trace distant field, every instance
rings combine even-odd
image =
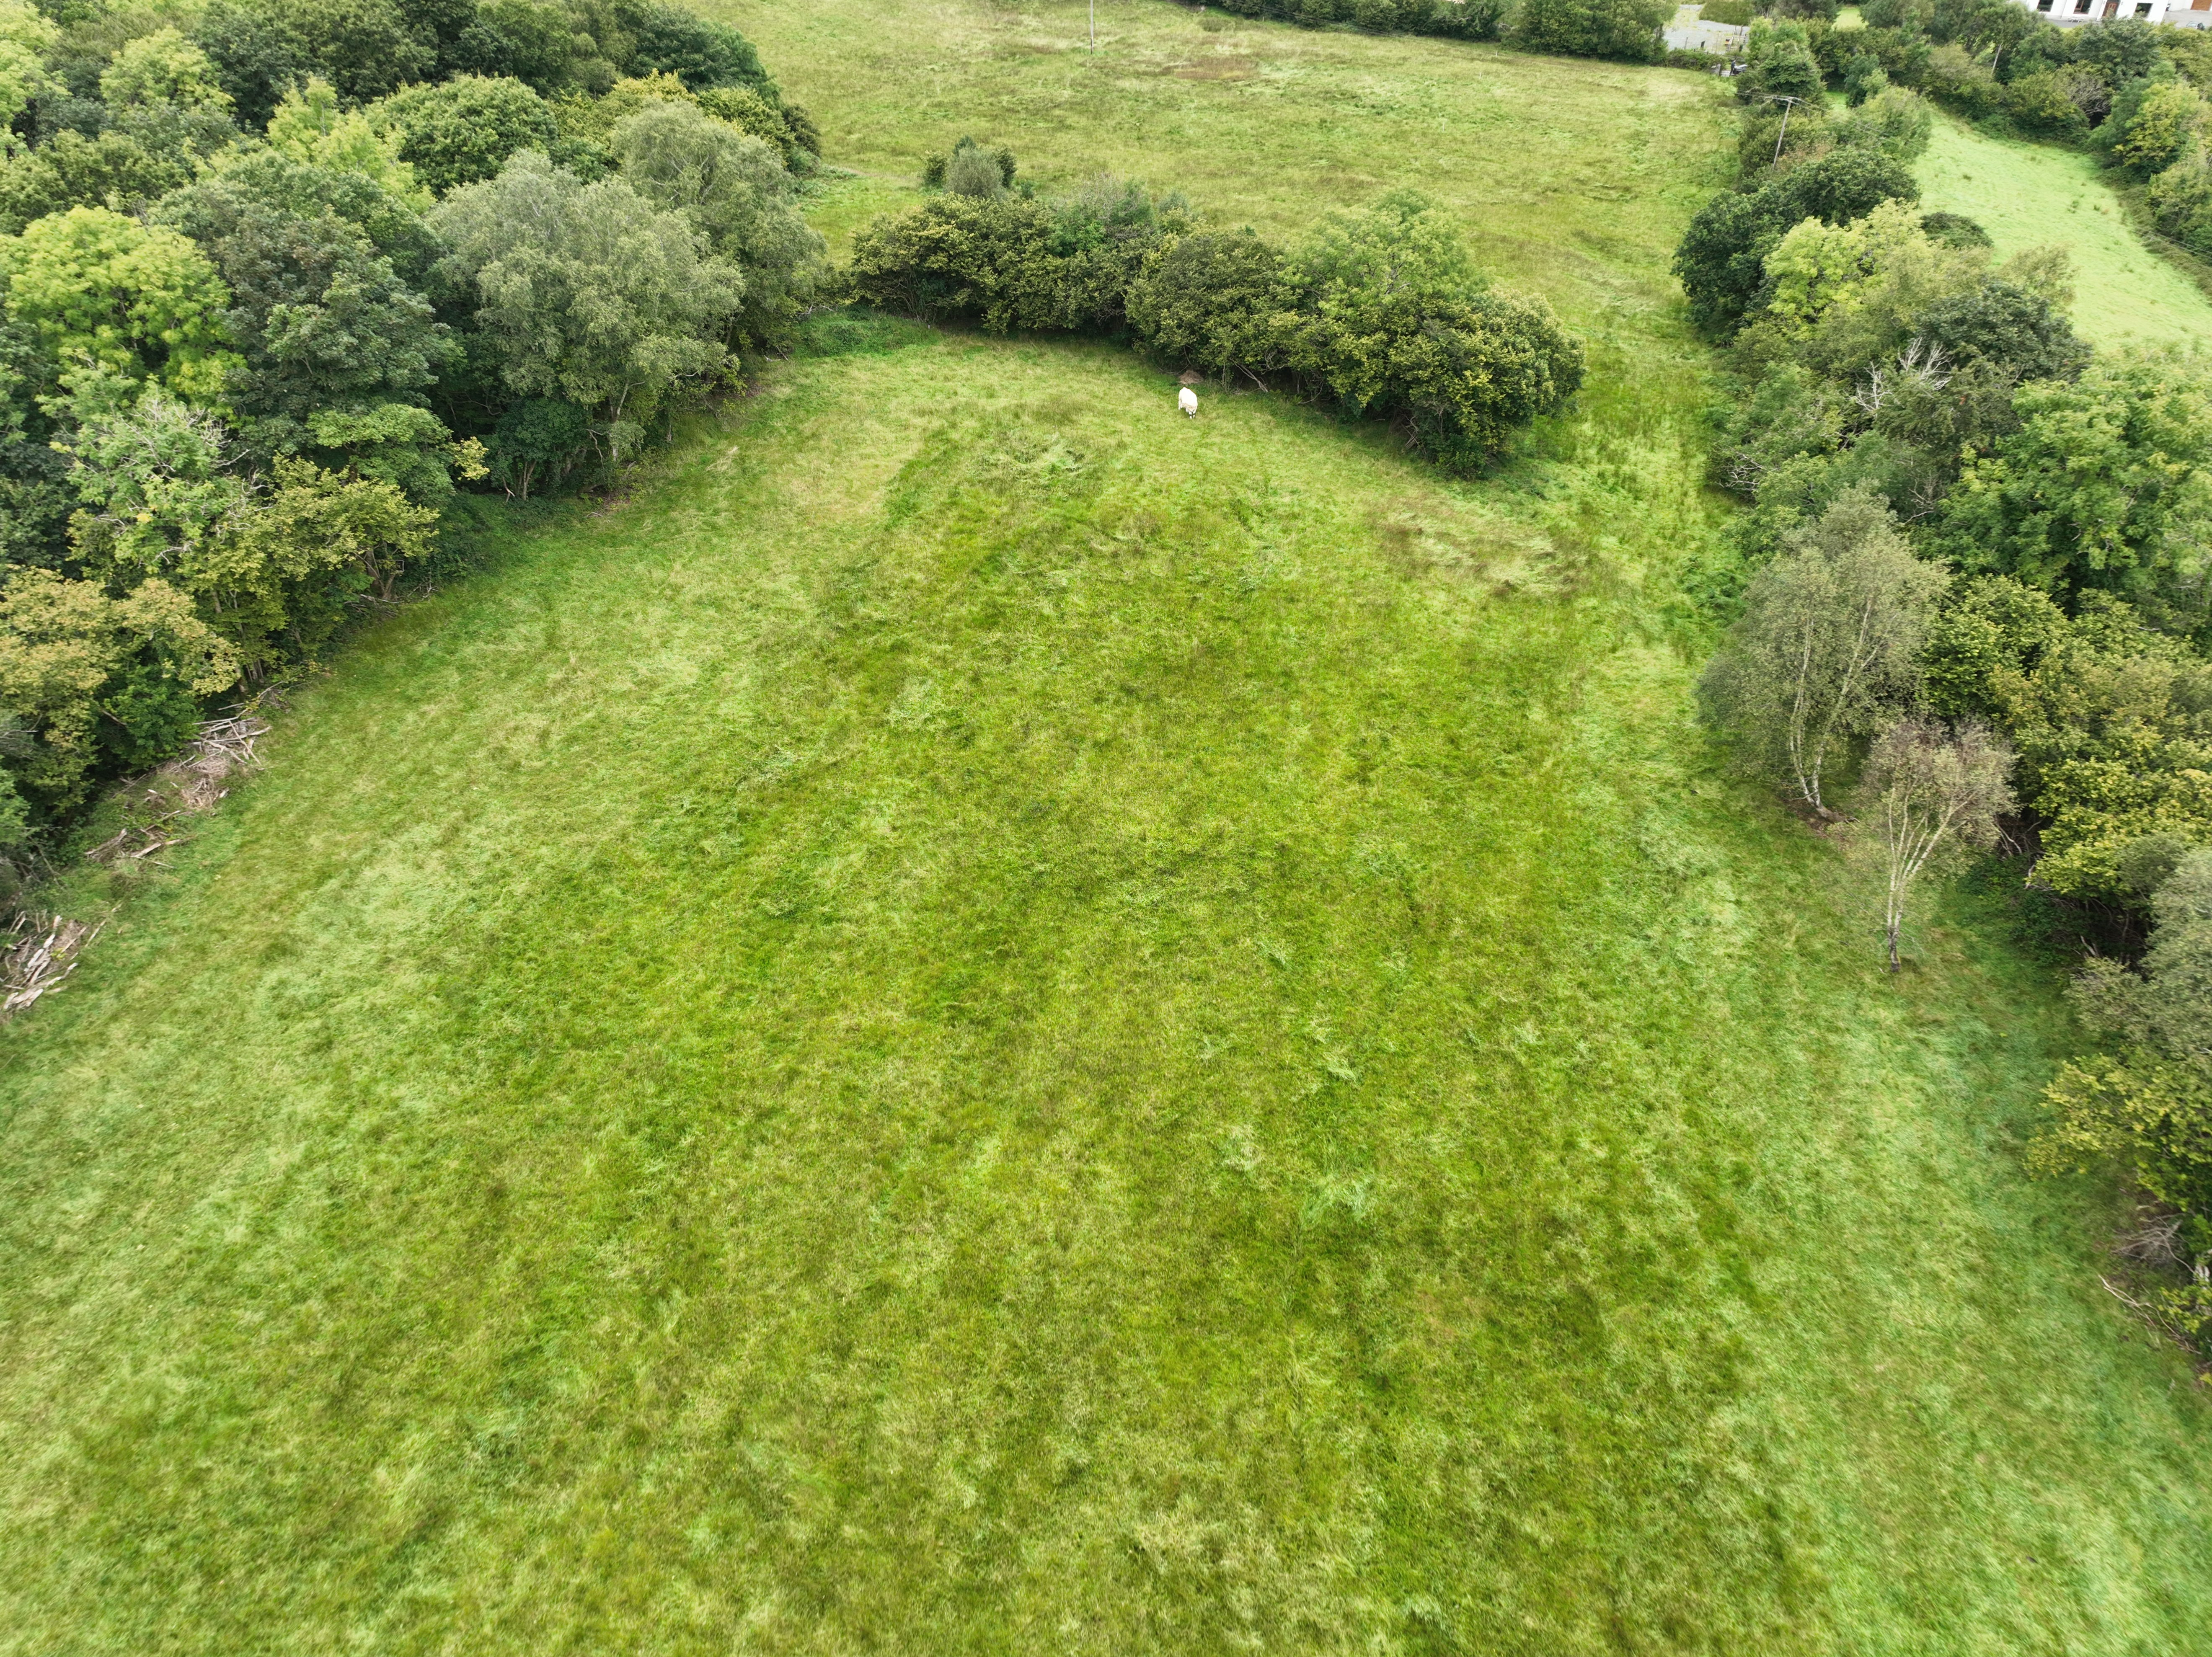
[[[1390,1653],[2166,1657],[2212,1627],[2212,1409],[2176,1355],[2142,1340],[2094,1278],[2113,1193],[2021,1178],[2037,1088],[2073,1037],[2048,977],[2007,944],[2006,888],[1955,894],[1916,929],[1907,974],[1880,971],[1869,912],[1828,848],[1726,774],[1695,726],[1664,571],[1720,510],[1700,486],[1710,359],[1685,333],[1666,258],[1727,148],[1725,109],[1698,78],[1341,33],[1204,33],[1175,8],[1107,8],[1098,67],[1066,51],[1082,11],[844,3],[737,14],[863,177],[819,203],[833,228],[901,193],[913,153],[967,130],[1007,140],[1048,181],[1102,161],[1284,231],[1419,167],[1510,281],[1546,291],[1594,342],[1592,387],[1490,479],[1455,483],[1407,459],[1386,433],[1263,395],[1208,392],[1198,422],[1173,415],[1166,375],[1120,350],[835,317],[599,510],[553,511],[479,573],[386,619],[298,695],[255,779],[125,906],[75,981],[0,1035],[0,1654]],[[1176,76],[1189,58],[1237,48],[1250,75]]]
[[[1925,207],[1965,214],[1987,228],[2000,256],[2054,242],[2069,247],[2075,263],[2076,294],[2073,321],[2083,337],[2104,345],[2179,343],[2193,347],[2212,343],[2212,300],[2187,276],[2146,247],[2128,225],[2119,203],[2091,157],[2055,147],[1990,138],[1948,117],[1939,116],[1929,150],[1918,167]]]

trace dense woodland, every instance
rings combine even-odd
[[[178,750],[210,706],[324,651],[346,618],[435,554],[462,488],[500,486],[514,495],[619,466],[684,395],[728,381],[747,355],[782,343],[811,297],[822,248],[793,203],[819,141],[739,34],[652,0],[212,4],[183,30],[138,9],[0,0],[0,88],[11,124],[0,178],[6,430],[0,439],[1,840],[16,847],[80,808],[101,778],[142,769]]]
[[[1762,115],[1747,122],[1738,183],[1698,213],[1675,260],[1694,318],[1730,349],[1739,391],[1716,454],[1716,477],[1747,500],[1721,554],[1692,577],[1713,611],[1741,617],[1704,681],[1707,711],[1752,762],[1825,818],[1834,774],[1864,762],[1852,828],[1888,873],[1892,950],[1907,890],[1924,865],[1975,845],[2010,849],[2091,951],[2149,948],[2135,969],[2100,957],[2079,986],[2082,1013],[2115,1044],[2053,1088],[2060,1122],[2033,1158],[2047,1172],[2129,1158],[2149,1200],[2140,1251],[2175,1274],[2157,1303],[2179,1332],[2201,1337],[2212,1321],[2212,373],[2175,351],[2095,352],[2066,319],[2074,298],[2063,253],[2043,249],[1996,262],[1978,226],[1918,209],[1911,170],[1932,118],[1916,84],[1958,106],[1974,85],[1988,114],[2089,138],[2141,177],[2163,215],[2203,169],[2202,37],[2128,23],[2058,33],[2013,5],[1911,11],[1875,5],[1869,30],[1830,33],[1819,18],[1758,24],[1739,94]],[[1819,98],[1833,71],[1850,94],[1848,112],[1831,117]],[[2028,117],[2053,88],[2064,89],[2066,118]]]

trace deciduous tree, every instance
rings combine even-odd
[[[1889,968],[1899,969],[1899,937],[1913,890],[1923,877],[1938,872],[1966,850],[1995,843],[1998,817],[2012,808],[2009,779],[2013,759],[2009,746],[1978,723],[1964,722],[1954,729],[1916,714],[1889,722],[1875,737],[1866,763],[1865,800],[1854,827],[1855,840],[1879,866],[1884,883],[1884,936]]]
[[[1916,559],[1881,498],[1861,487],[1846,493],[1814,524],[1791,535],[1783,555],[1756,575],[1747,592],[1745,613],[1707,669],[1698,689],[1707,719],[1734,736],[1742,752],[1759,770],[1794,787],[1808,806],[1825,810],[1822,779],[1845,741],[1874,727],[1888,705],[1909,700],[1916,689],[1915,659],[1946,577],[1940,568]]]
[[[453,246],[453,271],[477,290],[477,325],[495,347],[508,388],[520,394],[565,398],[592,410],[609,460],[617,460],[641,441],[644,426],[674,388],[718,373],[727,359],[720,335],[743,300],[743,276],[736,265],[707,252],[703,237],[683,215],[659,209],[620,179],[585,185],[537,155],[518,156],[496,179],[458,191],[434,210],[431,221]]]

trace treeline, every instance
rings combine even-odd
[[[0,90],[12,139],[0,163],[0,852],[66,822],[102,779],[156,764],[187,741],[212,704],[320,652],[347,618],[434,553],[460,482],[526,495],[618,464],[685,396],[729,379],[747,353],[782,343],[812,297],[823,247],[796,211],[794,174],[813,165],[814,130],[737,33],[653,0],[219,0],[185,33],[137,8],[0,0]]]
[[[1249,17],[1261,17],[1313,27],[1346,23],[1378,33],[1396,32],[1510,44],[1532,52],[1650,63],[1662,58],[1661,29],[1674,9],[1662,0],[1212,0],[1219,10]]]
[[[2112,1153],[2130,1159],[2169,1264],[2190,1269],[2157,1290],[2168,1326],[2195,1338],[2212,1326],[2212,369],[2172,352],[2097,353],[2074,334],[2064,258],[2046,249],[1997,263],[1972,223],[1920,210],[1908,165],[1927,128],[1914,94],[1889,87],[1802,147],[1771,125],[1746,147],[1740,183],[1699,210],[1674,264],[1698,321],[1728,343],[1740,387],[1715,452],[1715,476],[1747,501],[1719,555],[1690,577],[1705,604],[1736,618],[1703,684],[1706,714],[1808,812],[1835,820],[1833,777],[1859,772],[1849,838],[1873,854],[1887,877],[1891,950],[1915,879],[1964,845],[1994,842],[2003,818],[2039,885],[2067,900],[2154,929],[2141,969],[2100,965],[2081,990],[2084,1009],[2124,1044],[2053,1089],[2063,1124],[2036,1153],[2046,1168]]]
[[[1409,447],[1449,468],[1473,469],[1493,458],[1514,428],[1559,406],[1581,385],[1584,356],[1542,300],[1499,293],[1475,267],[1455,228],[1415,192],[1395,192],[1370,209],[1328,214],[1310,237],[1286,249],[1250,233],[1201,230],[1178,197],[1155,198],[1138,185],[1103,176],[1075,193],[1046,200],[1017,185],[1012,154],[965,142],[949,156],[933,159],[924,174],[943,191],[912,210],[877,219],[856,238],[849,280],[854,298],[902,314],[971,320],[987,330],[1079,332],[1125,339],[1171,366],[1297,390],[1353,415],[1390,421]]]
[[[2205,139],[2212,112],[2212,32],[2150,25],[2130,17],[2062,29],[2011,0],[1868,0],[1862,29],[1833,30],[1825,0],[1788,0],[1773,18],[1755,21],[1738,94],[1763,110],[1779,96],[1810,100],[1791,109],[1784,157],[1818,148],[1832,124],[1820,90],[1839,86],[1855,107],[1897,86],[1915,90],[1989,130],[2084,147],[2143,191],[2142,202],[2157,230],[2197,255],[2212,258],[2212,169]],[[1746,133],[1746,148],[1775,146],[1781,111],[1771,107]]]

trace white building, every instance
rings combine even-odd
[[[2021,3],[2061,27],[2130,17],[2151,23],[2191,27],[2212,27],[2212,0],[2020,0]]]

